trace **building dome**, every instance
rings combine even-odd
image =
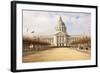
[[[57,23],[56,30],[56,31],[60,31],[66,33],[66,27],[61,17],[62,16],[60,16]]]

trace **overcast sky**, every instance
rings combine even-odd
[[[76,12],[78,13],[74,12],[58,12],[42,11],[34,11],[24,10],[23,13],[23,34],[29,33],[27,34],[33,34],[30,32],[34,31],[34,34],[41,34],[48,35],[53,34],[57,31],[55,31],[55,27],[56,27],[59,16],[61,16],[63,21],[64,22],[67,29],[66,30],[69,35],[80,35],[84,34],[89,35],[91,34],[91,14],[89,13],[82,13]]]

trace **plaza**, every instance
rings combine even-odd
[[[24,63],[31,62],[39,62],[52,61],[69,61],[82,60],[87,60],[91,59],[91,55],[90,52],[82,52],[71,48],[67,48],[63,47],[64,48],[49,48],[48,50],[38,51],[34,53],[23,57],[23,61]]]

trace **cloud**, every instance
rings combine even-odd
[[[32,34],[29,32],[34,31],[35,33],[33,34],[51,34],[55,33],[55,26],[57,25],[58,17],[59,16],[61,16],[66,26],[67,30],[67,31],[69,34],[70,35],[77,35],[84,34],[82,33],[89,34],[90,36],[91,28],[91,14],[87,13],[76,13],[72,12],[74,13],[70,12],[56,12],[40,11],[23,11],[23,32],[25,33],[29,33]],[[27,29],[29,29],[28,32],[27,31]]]
[[[55,19],[50,17],[50,14],[48,14],[48,12],[45,12],[45,13],[44,12],[41,13],[41,12],[37,12],[37,13],[35,12],[35,13],[33,12],[33,14],[30,13],[30,12],[27,11],[27,12],[24,12],[25,13],[23,17],[23,21],[24,23],[23,24],[25,25],[23,27],[25,28],[23,30],[25,32],[28,27],[30,29],[31,32],[33,29],[35,32],[37,32],[37,33],[50,33],[50,31],[52,31],[53,30],[53,27],[52,26],[53,26],[53,22],[52,22],[52,19]],[[48,31],[48,32],[45,32],[45,31]],[[35,13],[36,13],[36,14]],[[34,15],[33,15],[34,14]],[[52,29],[52,30],[51,29]]]

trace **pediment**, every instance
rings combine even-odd
[[[62,32],[56,32],[55,35],[66,35],[66,33]]]

